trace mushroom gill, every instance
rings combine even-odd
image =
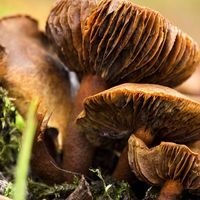
[[[141,84],[127,83],[109,89],[95,95],[86,98],[84,102],[84,110],[78,115],[77,122],[81,133],[85,133],[86,136],[91,143],[97,146],[110,146],[117,143],[122,139],[128,139],[132,133],[144,141],[146,145],[151,146],[154,140],[160,141],[169,141],[179,143],[185,143],[195,141],[200,139],[200,104],[172,89],[164,86],[149,84]],[[114,178],[121,180],[128,180],[129,178],[128,167],[129,169],[126,147],[121,155],[113,175]]]
[[[145,84],[127,83],[114,87],[92,96],[86,98],[84,102],[84,110],[79,115],[77,119],[77,123],[81,131],[86,134],[88,139],[94,144],[99,145],[106,144],[108,140],[127,138],[137,131],[140,136],[149,134],[148,140],[149,146],[151,143],[150,136],[159,138],[163,140],[176,142],[177,143],[184,143],[196,140],[200,138],[200,104],[197,102],[178,92],[173,89],[163,86],[151,84]]]
[[[125,82],[141,82],[158,83],[163,85],[174,86],[178,85],[188,78],[195,69],[200,60],[200,54],[198,46],[193,39],[172,24],[159,13],[148,8],[141,7],[127,0],[105,0],[101,1],[89,0],[85,1],[81,0],[60,0],[55,5],[49,16],[46,29],[49,37],[51,39],[64,63],[72,70],[81,75],[91,74],[100,76],[110,86]]]
[[[137,136],[132,135],[129,139],[128,150],[128,158],[130,167],[135,174],[139,179],[148,183],[152,185],[163,186],[160,193],[159,200],[174,200],[178,198],[181,194],[184,189],[195,190],[200,189],[200,155],[191,149],[186,146],[168,142],[161,142],[161,144],[155,147],[149,148],[145,145],[143,141],[136,137]]]

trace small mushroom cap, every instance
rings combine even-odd
[[[77,123],[82,131],[87,134],[88,139],[92,142],[97,144],[101,144],[105,142],[107,138],[116,139],[121,139],[129,136],[140,128],[149,129],[154,135],[167,141],[171,141],[179,143],[183,143],[196,140],[200,138],[200,104],[192,100],[172,89],[164,86],[145,84],[134,84],[128,83],[117,86],[105,91],[89,97],[84,100],[84,111],[77,117]]]
[[[67,65],[70,69],[82,74],[89,72],[101,76],[107,83],[110,86],[126,82],[140,82],[157,83],[169,86],[175,86],[180,84],[190,76],[194,71],[196,66],[200,60],[200,52],[197,44],[186,34],[173,25],[159,13],[150,9],[138,6],[128,0],[104,0],[100,1],[90,0],[59,0],[52,10],[49,16],[46,29],[49,37],[54,44],[61,58]]]
[[[129,164],[132,170],[136,175],[141,180],[153,185],[162,185],[165,181],[170,180],[176,180],[183,184],[183,188],[193,190],[200,188],[200,155],[190,150],[187,146],[183,145],[179,145],[174,143],[168,142],[163,142],[158,146],[149,149],[144,143],[144,142],[137,137],[133,135],[129,138],[128,145],[128,154]]]
[[[10,96],[16,99],[14,102],[20,113],[25,117],[29,104],[33,98],[38,98],[39,102],[40,102],[38,112],[42,114],[46,113],[47,115],[52,114],[49,125],[58,129],[62,135],[65,131],[66,123],[70,110],[71,105],[70,92],[70,85],[68,73],[64,68],[63,64],[60,62],[48,41],[46,36],[40,30],[39,32],[37,21],[28,16],[12,16],[0,19],[0,45],[4,47],[4,51],[6,55],[2,61],[1,56],[1,47],[0,50],[0,80],[3,85],[8,91]]]

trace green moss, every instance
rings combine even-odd
[[[10,182],[8,182],[6,187],[5,188],[4,192],[3,193],[4,196],[12,198],[13,196],[13,184]]]
[[[69,184],[65,183],[61,184],[55,184],[51,186],[48,185],[44,183],[40,182],[36,182],[30,179],[28,181],[28,198],[29,200],[33,200],[38,199],[38,200],[47,199],[55,199],[53,198],[60,199],[65,199],[71,192],[75,190],[78,185],[76,184],[78,183]]]
[[[45,200],[58,199],[65,199],[71,192],[75,190],[78,185],[78,182],[73,182],[73,184],[69,184],[65,183],[61,184],[48,185],[44,183],[35,181],[29,178],[27,182],[27,199],[30,200],[40,200],[47,199]],[[10,182],[6,182],[5,180],[5,185],[4,189],[2,193],[4,196],[12,198],[13,197],[14,189],[14,185]],[[1,185],[1,181],[0,183]]]
[[[98,200],[132,200],[136,199],[132,190],[131,189],[130,185],[127,183],[122,181],[122,182],[112,180],[112,178],[110,177],[103,177],[99,169],[94,169],[96,170],[90,170],[96,174],[96,176],[101,180],[93,181],[91,182],[90,186],[93,197]]]
[[[20,143],[20,139],[21,135],[19,130],[17,129],[16,124],[16,119],[17,113],[11,101],[7,96],[7,92],[1,88],[0,89],[0,166],[1,172],[10,178],[13,176],[13,167],[15,166],[19,149]]]

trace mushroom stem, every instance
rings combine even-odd
[[[150,147],[154,139],[154,135],[153,135],[151,130],[149,129],[143,128],[143,127],[139,129],[135,132],[135,136],[142,140],[148,147]]]
[[[66,181],[66,173],[61,170],[60,170],[52,156],[49,153],[47,148],[44,143],[44,141],[40,139],[34,139],[36,140],[33,145],[32,154],[31,165],[33,173],[35,174],[44,180],[49,183],[61,183],[65,181]]]
[[[130,166],[129,168],[128,153],[128,144],[124,149],[119,159],[116,167],[112,176],[114,178],[118,180],[125,180],[132,183],[134,181],[132,180],[136,180],[136,178],[134,178],[134,174],[131,171]],[[154,137],[149,129],[141,128],[135,132],[135,135],[139,138],[144,141],[144,143],[148,146],[150,146],[154,138]]]
[[[181,183],[177,181],[173,180],[168,180],[163,186],[160,192],[160,194],[158,198],[158,200],[175,200],[179,199],[180,196],[183,190],[183,187]]]
[[[64,140],[63,153],[64,157],[63,158],[63,168],[68,171],[81,173],[83,174],[87,174],[92,161],[95,149],[93,145],[89,143],[84,134],[79,131],[75,123],[76,118],[83,108],[83,100],[87,97],[95,94],[106,89],[106,85],[104,81],[100,77],[93,75],[89,74],[84,76],[81,82],[80,88],[76,97],[68,124],[67,132],[66,136]],[[68,174],[70,175],[67,177],[67,181],[69,182],[73,181],[73,175]]]
[[[122,152],[116,167],[112,176],[114,178],[121,181],[124,180],[128,181],[129,183],[133,181],[131,180],[135,180],[137,179],[133,178],[134,174],[131,171],[130,166],[129,168],[128,153],[128,145],[124,148],[123,152]]]

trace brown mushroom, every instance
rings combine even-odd
[[[92,96],[86,98],[84,102],[84,111],[81,112],[77,119],[77,123],[83,132],[87,133],[87,137],[93,144],[104,143],[104,138],[110,138],[121,139],[125,137],[129,137],[133,132],[138,131],[142,137],[142,135],[148,135],[146,143],[151,143],[149,138],[155,135],[160,138],[170,141],[173,141],[179,143],[193,141],[200,138],[200,132],[199,134],[200,125],[199,121],[200,115],[200,104],[197,102],[192,100],[173,89],[163,86],[151,84],[146,84],[126,83],[112,88]]]
[[[182,32],[157,12],[150,9],[138,6],[130,1],[118,0],[105,0],[101,1],[89,0],[84,1],[80,0],[58,0],[50,14],[47,23],[47,32],[50,38],[53,42],[61,58],[66,64],[72,70],[83,76],[98,75],[106,84],[106,86],[112,86],[124,82],[139,82],[149,76],[155,77],[151,82],[175,86],[181,83],[191,75],[200,59],[200,53],[197,45],[189,36]],[[177,77],[173,85],[170,81],[174,81],[173,76]],[[159,71],[159,77],[157,76]]]
[[[172,89],[164,86],[145,84],[133,84],[129,83],[120,85],[85,99],[84,104],[84,111],[78,116],[77,121],[81,132],[85,133],[87,138],[94,144],[99,145],[103,145],[114,142],[118,139],[127,138],[132,134],[133,134],[142,139],[146,144],[150,146],[155,137],[159,140],[172,141],[178,143],[184,143],[200,139],[200,104],[192,100]],[[123,170],[124,168],[128,169],[127,151],[124,150],[113,176],[118,179],[122,179],[127,180],[129,175],[128,172]]]
[[[63,64],[59,60],[55,54],[44,33],[39,31],[37,21],[27,16],[13,16],[9,17],[3,18],[0,21],[0,45],[5,48],[0,48],[0,79],[2,84],[8,91],[10,96],[15,98],[14,102],[17,108],[22,115],[25,116],[30,102],[33,98],[38,98],[40,102],[38,109],[38,112],[42,114],[46,113],[47,115],[51,114],[51,118],[49,122],[49,125],[58,129],[60,134],[59,139],[60,146],[62,142],[62,136],[66,131],[66,126],[71,106],[70,89],[70,85],[68,73],[64,68]],[[3,54],[3,59],[1,58]]]
[[[48,120],[44,120],[44,116],[43,116],[39,114],[37,115],[38,123],[37,128],[34,140],[32,149],[31,164],[32,174],[35,175],[45,181],[49,183],[60,183],[66,181],[66,172],[62,171],[58,166],[55,160],[54,153],[55,155],[55,148],[51,144],[51,148],[48,147],[50,147],[48,141],[46,140],[46,136],[48,128]]]
[[[144,181],[152,185],[163,186],[160,193],[159,200],[176,200],[181,194],[184,189],[195,190],[200,188],[200,154],[196,152],[186,146],[168,142],[163,142],[158,146],[149,149],[142,140],[133,135],[129,138],[128,153],[128,157],[130,166],[132,170],[140,180]]]
[[[36,133],[35,135],[32,149],[31,164],[31,175],[35,176],[50,184],[61,183],[67,181],[68,174],[72,174],[77,176],[81,176],[81,174],[75,173],[61,169],[59,164],[56,160],[57,155],[57,151],[56,147],[54,143],[55,134],[57,134],[56,129],[52,129],[52,128],[48,126],[48,122],[50,118],[51,117],[47,117],[47,119],[43,119],[45,118],[42,114],[37,114],[37,122],[38,120]],[[54,134],[54,138],[50,137],[50,134]]]
[[[111,86],[124,82],[151,82],[173,86],[180,84],[191,75],[200,59],[200,55],[199,50],[195,42],[189,37],[171,24],[157,12],[150,9],[137,6],[130,1],[120,0],[105,0],[97,2],[94,0],[58,0],[50,14],[47,23],[47,31],[48,35],[54,44],[60,57],[67,66],[78,74],[82,78],[80,87],[69,124],[68,130],[64,145],[64,168],[73,171],[87,172],[93,156],[93,148],[82,135],[75,128],[74,121],[78,113],[82,108],[82,102],[84,98],[103,90]],[[71,150],[70,154],[66,153]]]

